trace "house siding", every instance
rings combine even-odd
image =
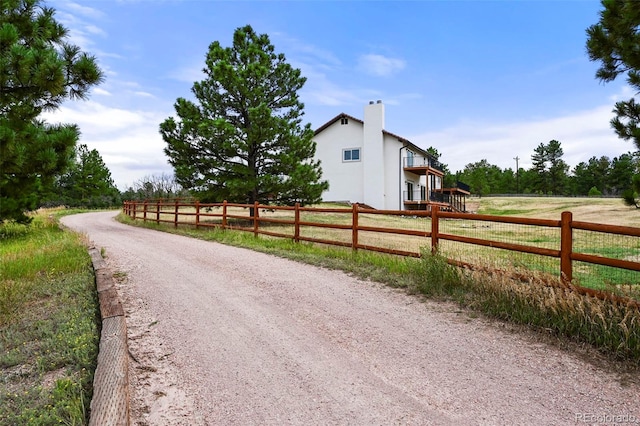
[[[395,210],[402,209],[401,190],[401,175],[402,173],[401,158],[403,150],[400,149],[404,146],[398,139],[388,135],[384,135],[384,154],[385,186],[384,190],[385,194],[384,209]]]
[[[362,202],[364,195],[363,165],[367,158],[367,152],[363,148],[363,124],[353,120],[348,120],[348,124],[342,125],[339,119],[314,137],[316,144],[316,158],[320,160],[324,179],[329,181],[329,189],[324,192],[322,196],[323,201],[334,202],[348,201],[353,202]],[[360,161],[343,162],[343,149],[360,148]]]

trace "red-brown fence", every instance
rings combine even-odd
[[[511,217],[445,212],[435,208],[428,211],[399,211],[364,209],[355,204],[350,208],[325,208],[293,206],[277,206],[254,204],[217,203],[151,202],[124,202],[123,212],[132,218],[159,223],[171,223],[175,226],[215,227],[253,232],[255,236],[262,235],[291,239],[296,242],[303,241],[368,250],[404,256],[421,257],[420,246],[430,246],[434,252],[445,242],[458,243],[527,254],[559,260],[559,266],[556,271],[563,281],[571,283],[574,278],[574,266],[576,262],[607,267],[627,271],[622,281],[616,284],[640,285],[640,260],[640,228],[573,221],[571,212],[563,212],[559,220]],[[511,242],[493,238],[479,238],[448,231],[444,223],[467,223],[464,221],[482,222],[490,224],[508,224],[535,228],[534,234],[544,235],[544,229],[552,230],[560,237],[547,237],[548,243]],[[617,240],[598,248],[589,247],[577,250],[574,233],[588,231],[608,238],[618,236],[624,239],[624,250],[620,251],[621,243]],[[365,241],[365,237],[373,234],[391,237],[396,236],[401,248],[383,244],[385,237],[373,243]],[[405,226],[377,226],[381,221],[375,220],[378,216],[403,218]],[[307,231],[316,228],[337,232],[332,238]],[[418,238],[417,249],[408,251],[406,241],[411,238]],[[615,256],[599,255],[599,251],[605,253],[615,249],[622,254]],[[330,221],[317,219],[319,214],[330,214]],[[449,258],[454,263],[471,264],[463,259]],[[418,220],[407,227],[406,217]],[[307,215],[315,215],[316,219],[301,217]]]

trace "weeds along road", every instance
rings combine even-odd
[[[72,215],[61,220],[68,227],[87,234],[96,247],[105,249],[107,260],[119,282],[118,287],[127,316],[130,351],[132,424],[294,425],[487,424],[575,424],[612,422],[624,418],[640,420],[639,386],[567,352],[505,326],[463,313],[453,304],[429,302],[374,283],[357,280],[341,272],[318,268],[246,250],[121,224],[113,219],[117,212]]]

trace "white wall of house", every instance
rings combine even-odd
[[[364,201],[363,167],[367,154],[363,148],[363,125],[348,118],[348,123],[343,125],[339,119],[313,138],[316,143],[316,153],[315,158],[320,160],[323,173],[323,178],[329,182],[329,189],[322,194],[323,201],[345,201],[360,202]],[[344,162],[343,157],[343,150],[348,149],[356,149],[360,148],[360,161]]]
[[[405,149],[400,150],[404,144],[394,137],[387,134],[384,135],[384,159],[383,161],[385,173],[384,193],[385,191],[384,209],[395,210],[403,209],[402,196],[402,187],[404,184],[402,177],[403,172],[402,159]]]
[[[363,150],[366,155],[364,159],[363,170],[364,194],[363,203],[379,209],[386,208],[386,191],[385,180],[386,176],[391,169],[387,168],[385,162],[385,150],[383,130],[384,128],[384,104],[380,101],[375,102],[371,101],[364,109]]]

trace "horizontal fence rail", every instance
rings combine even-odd
[[[555,220],[446,212],[434,207],[429,210],[378,210],[361,208],[357,203],[348,208],[281,206],[255,204],[186,202],[179,200],[171,202],[157,200],[152,202],[127,201],[123,205],[123,212],[131,218],[158,223],[238,230],[266,236],[359,249],[419,258],[424,247],[447,257],[451,263],[473,267],[475,263],[510,262],[523,265],[559,276],[562,282],[573,286],[576,269],[580,277],[577,281],[591,280],[599,274],[604,282],[610,281],[611,270],[598,268],[611,268],[623,272],[615,285],[640,285],[640,228],[573,221],[571,212],[562,212],[560,220]],[[517,253],[529,257],[519,260],[503,253]],[[543,263],[542,258],[551,259],[552,263]]]

